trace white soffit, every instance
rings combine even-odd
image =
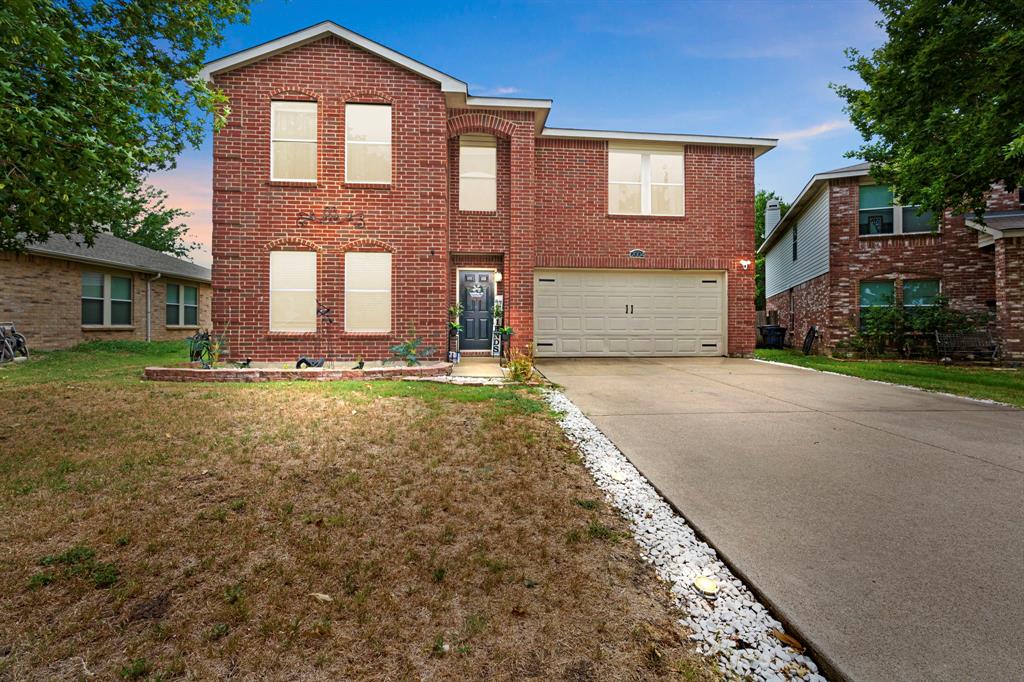
[[[542,133],[543,138],[596,139],[614,141],[657,142],[749,147],[755,149],[755,158],[777,146],[778,140],[774,138],[764,138],[662,133],[553,128],[545,128]]]

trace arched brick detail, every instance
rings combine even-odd
[[[363,90],[349,92],[344,95],[344,103],[368,103],[393,104],[393,98],[387,94],[379,91]]]
[[[471,113],[469,114],[461,114],[449,119],[447,125],[449,138],[472,132],[492,134],[503,139],[509,139],[515,134],[516,126],[514,122],[487,113]]]
[[[343,253],[351,251],[385,251],[389,253],[394,253],[394,247],[387,243],[377,239],[368,238],[360,238],[352,240],[344,244],[340,247],[339,251]]]
[[[264,245],[264,250],[271,251],[283,247],[290,247],[294,250],[309,250],[319,252],[323,250],[323,247],[310,240],[294,236],[285,236],[272,240]]]
[[[271,92],[267,97],[267,101],[321,101],[322,95],[311,90],[300,88],[280,88]]]

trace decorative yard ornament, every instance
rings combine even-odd
[[[350,223],[357,229],[361,229],[366,227],[364,212],[356,212],[352,211],[344,212],[340,212],[336,207],[330,206],[326,206],[319,215],[314,211],[299,212],[296,223],[300,226],[305,226],[309,224],[337,225]]]

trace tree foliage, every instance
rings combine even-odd
[[[143,238],[179,254],[184,247],[176,221],[184,213],[165,207],[162,194],[145,184],[148,173],[173,167],[175,158],[188,145],[200,145],[209,115],[218,126],[226,114],[226,98],[196,78],[208,48],[220,42],[222,29],[231,22],[248,19],[248,0],[133,0],[82,2],[74,0],[6,0],[0,6],[0,124],[4,150],[0,157],[0,250],[16,250],[54,234],[80,234],[89,243],[97,232],[112,231]],[[159,238],[154,237],[161,225],[169,229]]]
[[[765,213],[768,201],[772,199],[780,200],[780,218],[786,214],[790,207],[776,192],[762,189],[756,192],[755,197],[755,249],[759,249],[765,240]],[[755,300],[757,310],[764,310],[766,306],[765,291],[765,270],[764,255],[758,254],[755,258],[755,285],[756,289]]]
[[[902,203],[920,205],[939,214],[946,209],[984,215],[985,194],[995,180],[1012,189],[1024,183],[1024,86],[1020,83],[1024,67],[1024,15],[1020,2],[985,0],[873,0],[884,16],[878,24],[887,31],[888,42],[868,55],[849,49],[850,67],[867,84],[865,88],[831,85],[846,102],[846,110],[866,142],[851,155],[870,161],[874,178],[891,186]]]

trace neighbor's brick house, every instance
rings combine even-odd
[[[940,224],[928,215],[917,216],[917,208],[896,206],[890,192],[870,179],[868,164],[864,163],[815,175],[798,196],[789,212],[780,221],[777,206],[770,206],[766,214],[766,239],[759,252],[765,253],[767,310],[778,312],[780,324],[788,328],[791,342],[799,344],[812,325],[821,333],[821,348],[827,351],[855,334],[862,309],[876,305],[922,306],[931,304],[939,293],[948,299],[953,309],[991,313],[1004,357],[1015,359],[1024,358],[1024,218],[1021,192],[1007,192],[995,186],[990,193],[985,227],[962,215],[945,214]]]
[[[329,22],[206,64],[203,75],[226,93],[231,107],[226,126],[215,134],[213,190],[214,325],[229,335],[232,354],[277,361],[309,354],[373,358],[387,357],[389,347],[415,334],[444,354],[449,306],[463,303],[461,347],[485,352],[490,346],[493,305],[500,300],[517,345],[536,343],[537,355],[744,355],[753,350],[753,203],[755,158],[776,145],[769,139],[555,129],[545,127],[551,101],[470,96],[465,83]],[[330,315],[317,315],[317,306],[330,309]]]
[[[30,349],[55,349],[95,340],[165,340],[182,339],[211,324],[212,296],[210,270],[107,234],[98,234],[92,247],[77,239],[56,235],[44,242],[29,244],[22,253],[0,252],[0,276],[3,282],[3,293],[0,299],[0,322],[11,322],[26,336]]]

